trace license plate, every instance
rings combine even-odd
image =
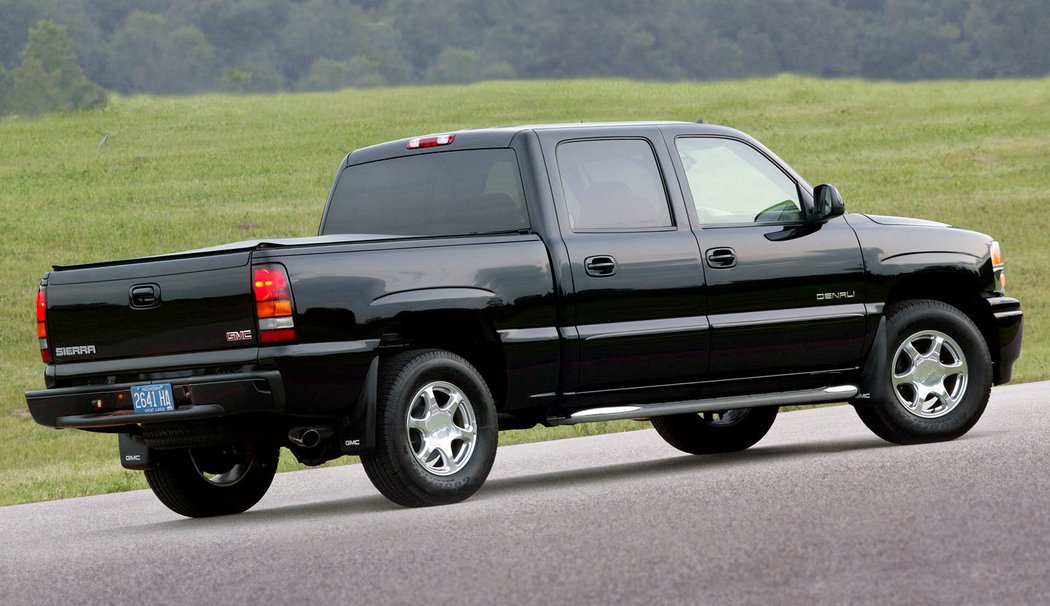
[[[134,413],[138,414],[173,411],[175,409],[172,388],[170,384],[151,384],[151,385],[131,386],[131,393]]]

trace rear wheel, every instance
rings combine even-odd
[[[236,446],[194,448],[158,451],[157,462],[154,468],[145,471],[146,479],[158,499],[174,512],[189,517],[207,517],[240,513],[252,507],[265,495],[275,475],[279,456],[279,446],[247,442]]]
[[[887,311],[888,348],[889,356],[886,374],[882,378],[885,396],[868,404],[859,404],[856,409],[863,423],[881,438],[894,443],[903,444],[952,440],[966,433],[982,415],[989,397],[992,382],[991,361],[986,342],[974,323],[958,309],[940,301],[914,300],[895,305]]]
[[[778,412],[778,407],[732,409],[724,411],[664,416],[652,418],[652,424],[662,438],[672,446],[687,453],[696,454],[709,454],[739,451],[746,449],[758,442],[770,429]]]
[[[485,481],[493,463],[497,445],[497,423],[493,398],[482,376],[467,360],[446,350],[407,351],[384,362],[378,396],[377,447],[373,453],[362,456],[362,464],[369,478],[381,493],[395,503],[413,507],[448,504],[461,501],[473,495]]]

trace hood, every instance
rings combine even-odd
[[[928,220],[904,217],[875,215],[869,214],[863,214],[876,223],[883,225],[911,226],[934,227],[953,227],[952,225]]]

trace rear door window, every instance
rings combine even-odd
[[[625,230],[667,228],[673,225],[665,189],[652,147],[647,141],[636,139],[571,141],[560,144],[557,149],[557,162],[571,227],[574,231],[599,230]]]

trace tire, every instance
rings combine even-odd
[[[245,443],[241,446],[199,448],[158,451],[156,467],[145,471],[146,479],[154,493],[163,504],[176,513],[188,517],[199,518],[241,513],[255,505],[267,492],[276,472],[280,448],[276,445]]]
[[[361,457],[363,467],[375,487],[390,500],[403,506],[414,507],[441,505],[463,501],[477,492],[487,478],[495,457],[498,439],[496,412],[492,395],[480,373],[464,358],[443,350],[422,350],[402,353],[385,361],[381,370],[377,406],[377,446],[374,451]]]
[[[973,321],[957,308],[936,300],[913,300],[894,305],[887,311],[887,363],[881,386],[876,392],[884,395],[868,403],[854,406],[862,422],[879,437],[896,444],[910,444],[953,440],[967,433],[984,413],[992,384],[992,364],[987,344]]]
[[[778,412],[778,407],[762,407],[734,409],[720,412],[674,415],[652,418],[652,424],[662,438],[670,445],[682,451],[692,454],[710,454],[740,451],[748,448],[758,442],[770,429]]]

